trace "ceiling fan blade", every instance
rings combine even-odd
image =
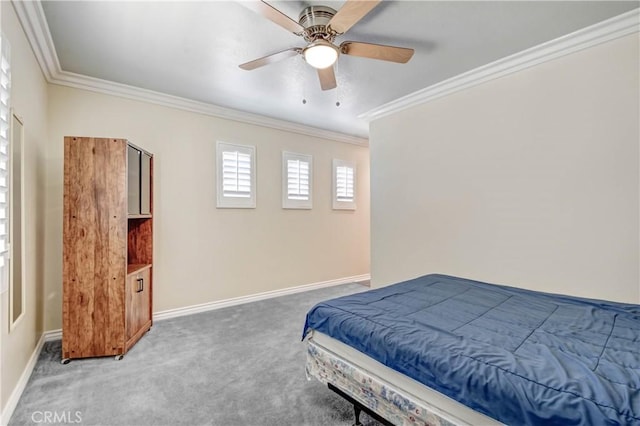
[[[334,69],[332,66],[326,68],[317,70],[320,81],[320,83],[322,90],[330,90],[336,88],[337,86]]]
[[[340,46],[341,53],[349,55],[375,59],[400,63],[406,63],[411,59],[414,53],[414,49],[359,42],[345,41]]]
[[[327,25],[339,34],[343,34],[364,17],[368,13],[379,4],[381,0],[347,0],[345,4],[340,8]]]
[[[304,28],[297,22],[264,1],[242,1],[241,4],[284,28],[293,33],[300,33],[304,31]]]
[[[248,62],[239,65],[240,68],[246,70],[251,70],[285,59],[296,55],[300,53],[302,49],[298,48],[293,48],[282,51],[262,57],[258,59]]]

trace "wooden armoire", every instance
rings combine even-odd
[[[107,356],[121,357],[150,329],[152,322],[153,196],[153,155],[123,139],[83,137],[64,137],[63,278],[63,323],[62,354],[63,362],[76,358]]]

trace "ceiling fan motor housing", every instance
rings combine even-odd
[[[299,22],[305,29],[304,33],[302,34],[306,41],[311,42],[321,39],[333,42],[337,34],[327,28],[327,25],[336,13],[336,10],[326,6],[309,6],[300,13]]]

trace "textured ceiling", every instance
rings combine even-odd
[[[336,42],[351,40],[415,48],[415,55],[407,65],[341,55],[336,70],[338,89],[321,92],[316,72],[298,56],[252,71],[240,70],[239,64],[292,47],[304,47],[304,41],[237,2],[218,1],[182,2],[44,1],[42,5],[61,66],[63,70],[177,96],[360,137],[368,137],[368,124],[356,116],[381,105],[477,67],[638,7],[638,2],[596,1],[384,1]],[[321,4],[339,9],[344,2],[322,1],[274,1],[269,3],[296,20],[305,6]]]

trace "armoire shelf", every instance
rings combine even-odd
[[[152,264],[128,264],[127,267],[127,276],[133,275],[146,269],[151,268]]]

